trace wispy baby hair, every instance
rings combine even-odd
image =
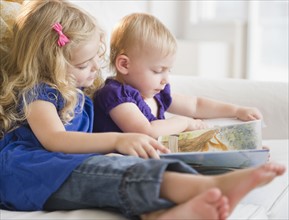
[[[110,46],[110,67],[115,71],[115,63],[117,56],[122,55],[122,54],[127,55],[133,50],[136,52],[142,53],[145,49],[150,50],[156,50],[165,56],[169,54],[175,53],[177,49],[176,39],[166,26],[155,17],[149,14],[143,13],[135,13],[125,16],[115,27],[111,35]]]
[[[46,83],[59,91],[63,97],[65,105],[59,115],[64,123],[68,123],[74,116],[74,109],[77,103],[80,91],[75,86],[75,80],[67,75],[67,67],[70,65],[72,49],[80,43],[88,41],[98,32],[101,44],[99,49],[100,59],[104,59],[105,49],[105,44],[104,33],[97,23],[94,18],[84,11],[64,0],[34,0],[26,3],[23,7],[15,22],[13,29],[13,37],[11,47],[9,51],[1,60],[1,72],[0,81],[1,85],[0,92],[0,120],[1,132],[0,136],[12,129],[27,118],[27,108],[28,102],[26,98],[28,94],[33,94],[32,90],[38,83]],[[59,35],[52,27],[56,23],[60,23],[63,31],[70,41],[60,48],[58,44]],[[94,91],[100,82],[96,81],[92,87],[85,90],[86,94],[91,95]],[[23,110],[19,111],[19,102],[23,103]],[[36,90],[33,97],[29,97],[30,100],[37,97],[37,92]]]

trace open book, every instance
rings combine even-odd
[[[166,154],[162,154],[160,158],[180,159],[198,169],[225,169],[223,170],[242,168],[260,165],[267,162],[269,157],[269,150],[265,149],[262,149],[262,124],[260,120],[244,122],[238,122],[228,125],[216,126],[206,129],[180,133],[175,135],[161,136],[158,140],[164,145],[170,149],[172,153]]]

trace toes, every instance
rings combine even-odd
[[[221,220],[223,220],[227,219],[228,215],[229,217],[230,208],[228,198],[226,196],[222,196],[222,197],[219,202],[218,207],[219,219]]]
[[[205,192],[203,196],[207,197],[205,198],[207,202],[212,203],[216,202],[221,198],[222,194],[220,189],[216,188],[213,188],[209,189],[209,190]]]

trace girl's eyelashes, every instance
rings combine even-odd
[[[88,67],[88,65],[84,66],[82,66],[76,67],[81,70],[82,70]]]
[[[81,64],[75,67],[78,68],[76,69],[82,70],[88,67],[90,65],[88,64],[90,63],[86,62]]]
[[[78,65],[80,66],[75,66],[77,69],[82,70],[87,68],[90,64],[94,62],[98,63],[99,61],[99,57],[97,54],[96,56],[85,62],[81,64]]]

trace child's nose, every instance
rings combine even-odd
[[[165,74],[165,75],[161,81],[161,84],[164,85],[168,83],[169,83],[169,81],[168,74]]]
[[[95,59],[92,60],[92,69],[91,67],[92,71],[100,70],[99,69],[100,67],[99,60],[95,58]]]

